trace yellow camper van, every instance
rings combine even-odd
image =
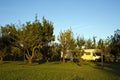
[[[84,53],[81,58],[84,60],[93,60],[93,61],[97,60],[101,58],[101,50],[99,49],[84,49]]]

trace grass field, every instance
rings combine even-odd
[[[105,66],[103,70],[102,70],[100,66],[96,66],[96,64],[88,62],[85,62],[82,67],[79,67],[77,64],[68,62],[69,63],[64,63],[54,62],[41,64],[37,64],[35,63],[31,65],[24,65],[23,62],[5,62],[4,64],[0,65],[0,80],[120,80],[120,65],[119,63],[115,63],[105,64]]]

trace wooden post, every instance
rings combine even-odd
[[[101,53],[101,66],[103,70],[104,68],[104,64],[103,57],[103,53]]]

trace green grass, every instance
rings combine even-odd
[[[24,65],[23,62],[5,62],[4,64],[0,65],[0,80],[120,80],[120,65],[119,63],[115,63],[105,64],[105,66],[103,70],[102,70],[100,66],[96,66],[96,64],[88,62],[85,62],[82,67],[79,67],[77,64],[68,62],[69,63],[63,63],[65,64],[57,62],[55,63],[56,62],[41,64],[37,64],[35,63],[31,65]]]

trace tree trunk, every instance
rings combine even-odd
[[[47,64],[49,62],[48,58],[47,60]]]
[[[38,48],[39,48],[39,46],[35,46],[35,48],[34,46],[32,50],[32,54],[31,56],[28,50],[27,51],[26,58],[27,58],[29,62],[27,63],[32,64],[32,60],[35,55],[35,49]]]
[[[0,64],[4,63],[3,62],[3,57],[0,57]]]
[[[29,65],[30,64],[32,64],[32,59],[30,57],[28,60]]]
[[[28,63],[27,62],[25,53],[25,49],[24,51],[23,60],[24,60],[24,64]]]
[[[82,66],[83,61],[82,60],[81,56],[79,56],[79,64],[77,65]]]
[[[102,69],[104,69],[104,65],[103,56],[103,52],[101,55],[101,63]]]
[[[63,50],[63,63],[65,63],[65,52]]]
[[[14,56],[14,61],[16,61],[16,53]]]
[[[24,64],[26,64],[27,60],[26,62],[25,52],[24,54]]]
[[[32,64],[32,57],[30,55],[26,54],[26,58],[28,59],[28,63],[31,64]]]
[[[45,57],[46,62],[48,63],[49,62],[49,58]]]

